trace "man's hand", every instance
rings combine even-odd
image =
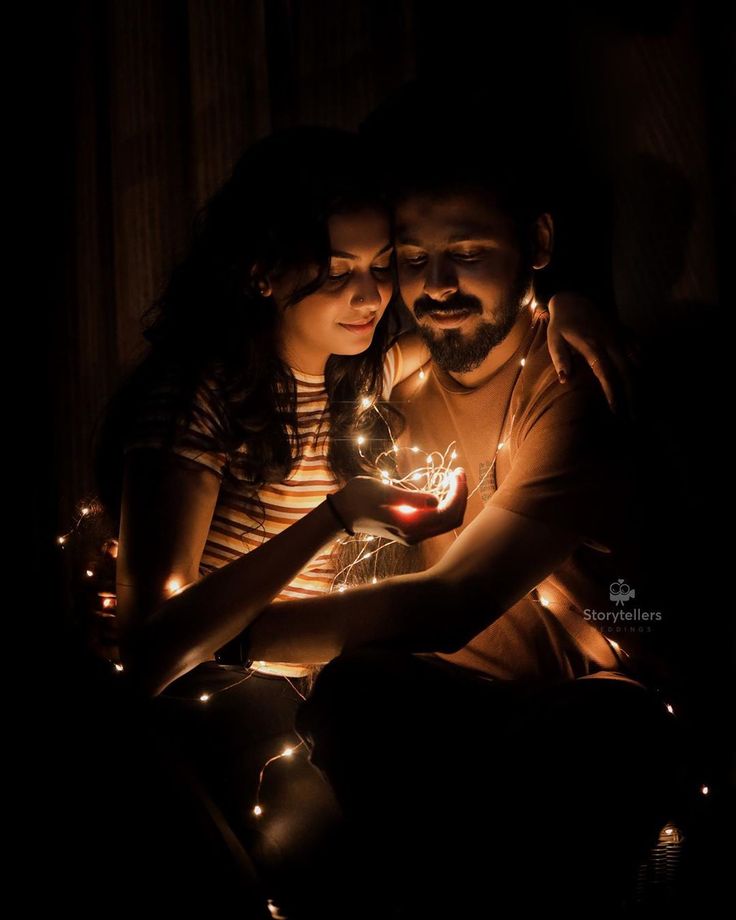
[[[605,317],[592,301],[574,292],[565,292],[554,295],[549,304],[550,318],[547,333],[547,341],[549,352],[561,383],[565,382],[573,373],[573,351],[578,352],[588,364],[600,383],[612,411],[633,414],[635,400],[634,391],[633,367],[638,363],[638,353],[634,343],[625,341],[624,331]]]
[[[459,468],[451,473],[450,489],[446,498],[440,503],[432,493],[409,490],[366,476],[352,478],[339,492],[332,495],[331,499],[344,523],[353,531],[398,541],[405,545],[412,545],[460,526],[463,520],[467,499],[467,484],[464,471]]]

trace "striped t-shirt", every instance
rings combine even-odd
[[[309,375],[291,368],[296,384],[297,426],[301,450],[286,481],[265,484],[254,497],[248,482],[238,477],[239,464],[230,462],[231,477],[223,475],[228,459],[225,451],[213,449],[223,439],[227,426],[224,406],[212,377],[204,376],[195,393],[186,429],[178,432],[171,451],[209,467],[221,478],[221,486],[200,565],[201,577],[261,545],[318,506],[328,494],[337,490],[338,484],[328,462],[329,409],[324,375]],[[141,447],[162,447],[171,391],[162,385],[152,392],[133,432],[126,442],[125,451]],[[310,597],[330,590],[336,573],[329,548],[314,556],[301,572],[279,593],[275,600]],[[382,398],[388,398],[401,366],[400,348],[397,342],[385,355]],[[247,444],[238,449],[247,452]]]

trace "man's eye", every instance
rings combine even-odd
[[[374,265],[371,270],[375,273],[387,273],[391,271],[391,265],[390,264],[386,265]]]
[[[420,266],[426,262],[426,256],[420,255],[415,256],[404,256],[403,259],[404,263],[409,265],[416,266]]]
[[[462,252],[455,252],[452,254],[454,258],[460,261],[473,261],[479,258],[481,254],[480,251],[464,251]]]

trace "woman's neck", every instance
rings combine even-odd
[[[327,361],[330,355],[318,354],[308,349],[297,347],[292,343],[282,342],[279,348],[279,355],[282,361],[289,367],[302,373],[315,376],[324,375]]]

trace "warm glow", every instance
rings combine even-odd
[[[670,827],[666,827],[664,830],[665,835],[671,836],[674,832],[674,828]]]
[[[701,792],[702,794],[707,796],[709,793],[709,786],[705,785],[701,787]]]
[[[200,695],[199,700],[202,702],[206,702],[210,699],[210,695],[206,693],[204,693]]]
[[[87,507],[82,507],[81,512],[82,516],[86,516],[90,513],[90,509]]]
[[[548,598],[541,596],[540,598],[540,602],[543,607],[548,608],[550,603]]]
[[[60,545],[64,545],[66,542],[66,537],[60,535],[57,539],[57,543]]]
[[[671,714],[674,714],[674,709],[672,705],[668,703],[667,702],[666,707],[667,711]]]
[[[420,380],[424,380],[426,376],[426,375],[423,369],[420,369],[419,374],[419,378]]]
[[[256,805],[253,810],[253,814],[257,816],[261,816],[263,814],[263,810],[261,806],[260,805]]]
[[[87,577],[93,577],[94,573],[91,569],[87,569],[85,574],[86,574]]]
[[[415,507],[410,505],[398,505],[400,506],[395,506],[395,510],[402,514],[407,515],[411,515],[417,512],[419,510]]]
[[[457,495],[458,483],[458,470],[451,470],[445,478],[445,483],[447,484],[448,488],[446,495],[439,503],[437,507],[437,511],[442,511],[451,505]]]
[[[361,403],[362,407],[365,409],[370,408],[371,404],[371,400],[367,397],[363,397]]]
[[[524,358],[522,358],[520,362],[521,366],[524,367],[526,362],[526,359]]]
[[[610,640],[611,639],[608,640],[610,644],[616,651],[620,651],[620,647],[619,644],[614,640]]]
[[[498,450],[502,449],[504,446],[505,441],[504,443],[503,441],[498,444]]]
[[[356,442],[359,446],[365,443],[365,437],[361,435],[357,437]]]
[[[114,667],[117,672],[121,672],[125,669],[121,663],[116,663],[115,662]]]
[[[165,589],[170,595],[176,594],[182,590],[183,585],[182,580],[176,577],[172,577],[166,582]]]
[[[294,754],[294,749],[290,747],[288,747],[283,750],[281,757],[290,757]]]

